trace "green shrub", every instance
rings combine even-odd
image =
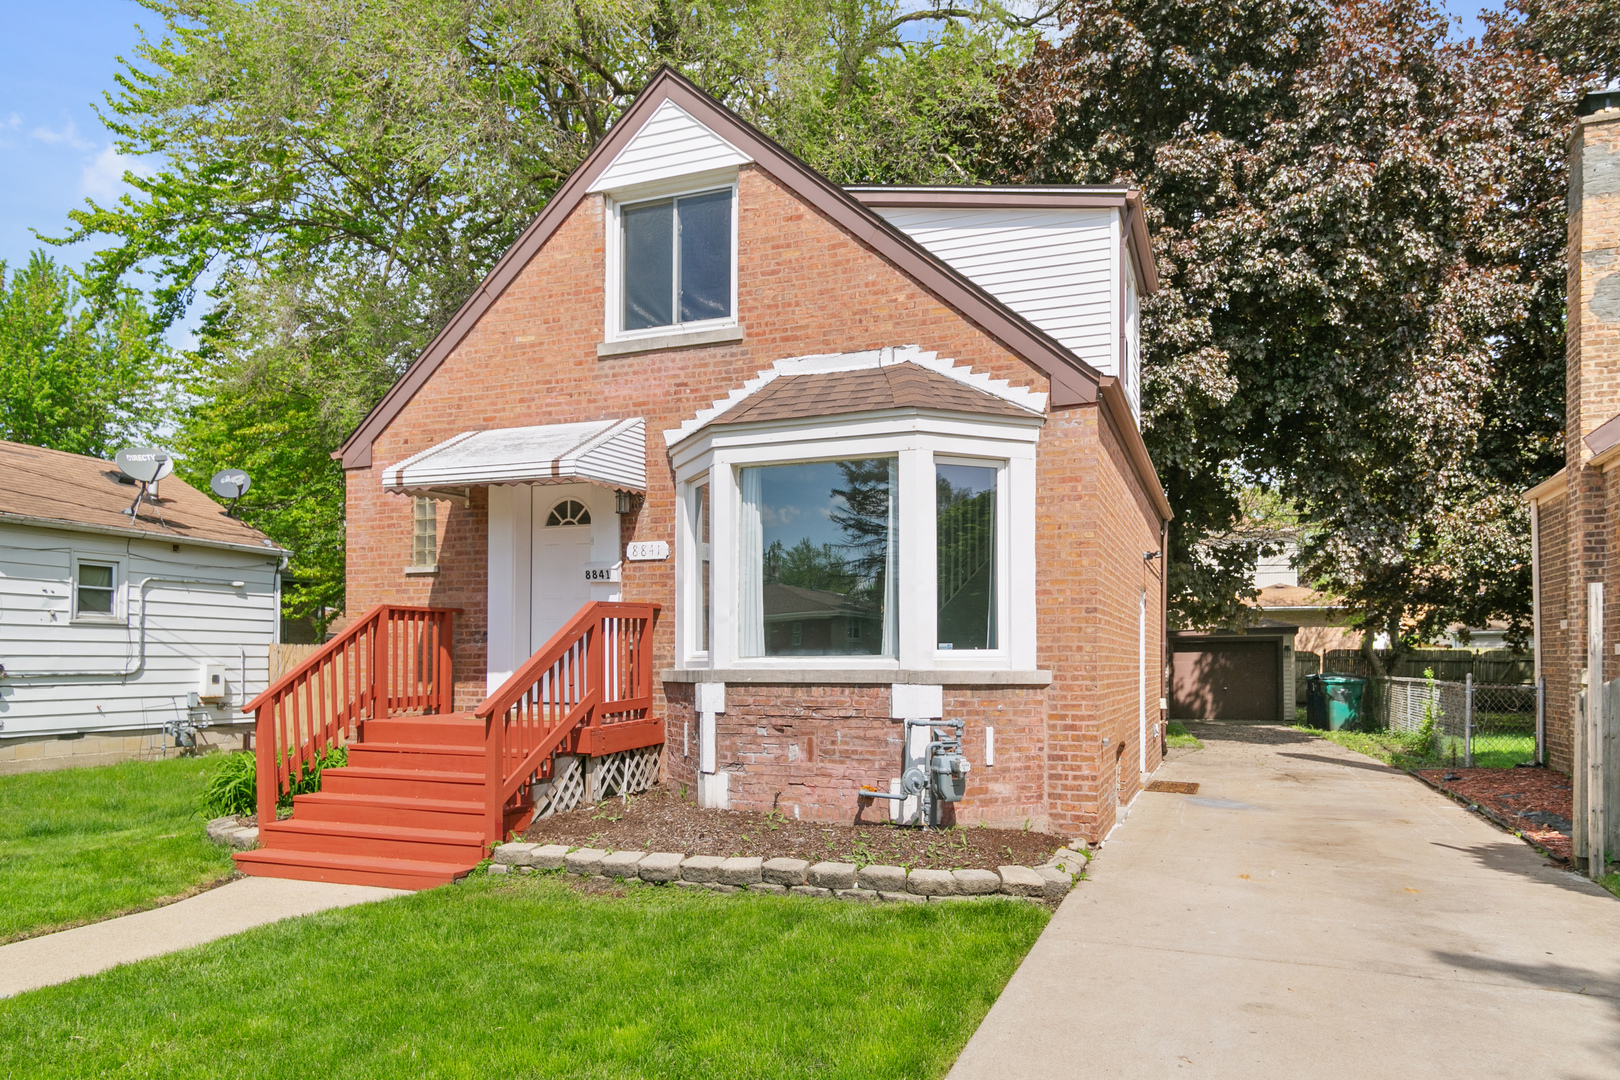
[[[256,755],[250,752],[223,754],[219,764],[209,776],[202,797],[202,810],[209,818],[227,815],[249,815],[257,810]],[[341,767],[347,764],[346,747],[330,745],[313,763],[304,765],[289,792],[283,793],[278,800],[278,809],[290,808],[293,795],[313,793],[319,790],[321,772],[326,768]]]

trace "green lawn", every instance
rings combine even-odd
[[[233,868],[227,851],[205,839],[198,801],[207,767],[206,759],[185,758],[0,777],[0,942],[147,907],[228,875]]]
[[[1295,729],[1333,742],[1343,747],[1401,768],[1431,767],[1439,763],[1423,754],[1422,741],[1414,734],[1384,731],[1367,732],[1352,730],[1327,731],[1300,724]]]
[[[1426,746],[1416,733],[1380,731],[1366,732],[1353,730],[1327,731],[1296,724],[1297,729],[1327,739],[1347,748],[1401,768],[1432,768],[1461,766],[1465,757],[1462,738],[1441,736],[1434,740],[1439,746]],[[1534,760],[1534,735],[1492,735],[1475,737],[1473,767],[1509,769],[1520,763]]]
[[[617,895],[583,894],[558,874],[474,879],[463,884],[271,925],[201,947],[0,1002],[0,1076],[263,1077],[845,1077],[856,1080],[943,1076],[1049,918],[1045,908],[1014,902],[878,905],[746,895],[719,896],[637,884],[614,888]]]

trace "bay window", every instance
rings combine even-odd
[[[898,421],[894,415],[700,429],[671,448],[683,508],[676,535],[678,665],[718,669],[1031,670],[1035,667],[1034,463],[1040,416],[973,419],[927,417]]]

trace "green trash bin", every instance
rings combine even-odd
[[[1321,705],[1323,725],[1326,729],[1335,731],[1358,726],[1362,718],[1361,707],[1367,680],[1360,677],[1335,674],[1318,675],[1323,701]]]

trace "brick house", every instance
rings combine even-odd
[[[962,719],[971,775],[954,819],[1103,836],[1160,762],[1164,657],[1163,543],[1170,511],[1139,431],[1138,297],[1157,288],[1139,193],[1119,187],[836,188],[677,75],[662,71],[336,455],[347,473],[348,611],[386,604],[452,609],[453,709],[475,710],[591,602],[658,603],[648,715],[662,721],[661,775],[707,804],[851,821],[863,784],[887,791],[909,757],[904,719]]]
[[[1546,679],[1545,748],[1548,765],[1565,773],[1571,770],[1576,702],[1587,666],[1587,585],[1595,581],[1605,584],[1603,641],[1620,643],[1620,563],[1613,557],[1611,540],[1620,524],[1620,481],[1613,470],[1620,465],[1620,88],[1586,95],[1570,143],[1567,268],[1565,468],[1527,493],[1532,525],[1535,660],[1538,675]],[[1605,648],[1603,679],[1620,676],[1620,650]]]

